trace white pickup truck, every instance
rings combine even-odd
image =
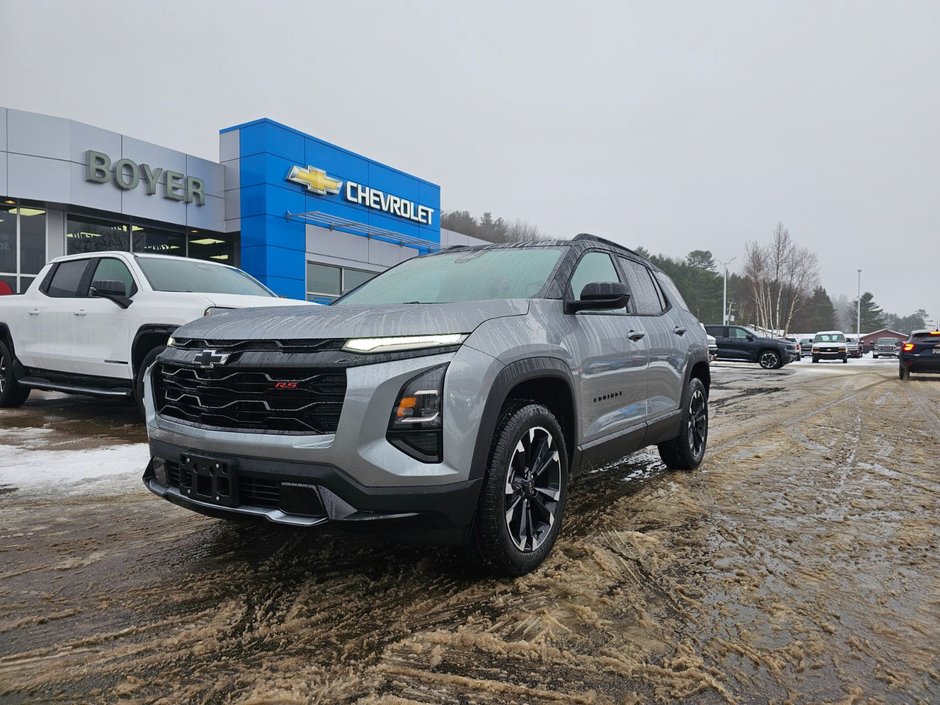
[[[175,328],[219,309],[310,304],[305,302],[280,298],[246,273],[232,266],[178,257],[108,252],[61,257],[46,265],[23,295],[0,296],[0,408],[23,405],[33,388],[96,396],[135,399],[141,408],[143,373],[166,345]]]

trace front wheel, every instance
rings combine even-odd
[[[781,358],[779,354],[773,351],[768,350],[761,352],[759,359],[760,366],[765,369],[778,369],[781,365]]]
[[[847,364],[847,359],[848,359],[845,355],[842,359],[843,364]]]
[[[14,359],[12,354],[4,343],[0,341],[0,407],[9,408],[21,406],[27,399],[31,390],[17,382],[14,375]]]
[[[815,356],[813,356],[812,359],[812,363],[817,363],[819,362],[819,358]]]
[[[671,469],[691,470],[698,467],[704,458],[708,433],[708,406],[706,390],[700,379],[692,378],[689,382],[684,397],[683,412],[678,436],[671,440],[658,445],[659,454],[664,463]]]
[[[506,576],[520,576],[536,568],[549,555],[561,527],[567,492],[568,474],[568,459],[561,427],[552,412],[544,406],[533,402],[522,401],[510,405],[502,412],[493,441],[472,531],[472,547],[478,561],[495,572]]]

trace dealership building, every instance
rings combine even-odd
[[[0,107],[0,288],[24,292],[46,262],[61,255],[110,250],[178,255],[240,266],[281,296],[327,302],[401,261],[457,244],[474,244],[482,241],[440,228],[440,186],[266,118],[220,130],[218,163],[68,119]]]

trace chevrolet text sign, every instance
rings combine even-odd
[[[156,195],[158,184],[163,187],[162,192],[163,198],[188,203],[194,203],[198,206],[205,206],[205,185],[203,180],[177,172],[160,168],[153,168],[147,164],[138,164],[129,159],[120,159],[112,165],[110,157],[103,153],[87,149],[85,180],[96,183],[104,183],[111,181],[122,190],[135,190],[143,179],[147,195]]]
[[[398,196],[390,195],[380,190],[351,181],[347,181],[342,192],[345,200],[425,225],[431,225],[434,209]],[[339,194],[343,181],[330,176],[323,170],[312,166],[303,167],[293,166],[286,180],[303,185],[309,190],[319,195]]]

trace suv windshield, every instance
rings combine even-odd
[[[887,345],[896,346],[899,341],[894,338],[881,338],[876,341],[876,345]]]
[[[841,333],[823,333],[815,335],[814,342],[819,343],[845,342],[845,336]]]
[[[246,273],[235,268],[189,259],[182,259],[138,257],[137,262],[155,291],[229,294],[274,297],[273,293]]]
[[[561,247],[519,247],[468,250],[411,259],[367,282],[334,303],[338,304],[374,304],[441,303],[495,299],[532,298],[543,288],[565,249]]]

